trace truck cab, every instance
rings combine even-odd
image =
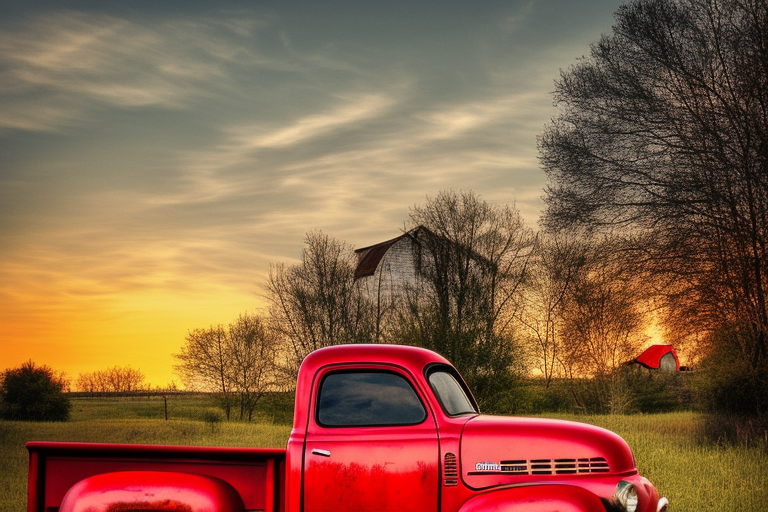
[[[133,448],[129,445],[69,445],[60,443],[30,443],[30,512],[107,512],[119,510],[157,510],[137,505],[150,494],[154,503],[173,503],[161,510],[198,511],[194,503],[205,502],[206,511],[252,512],[257,510],[310,512],[393,511],[622,512],[666,512],[668,504],[649,481],[639,475],[630,448],[618,435],[603,429],[579,423],[544,419],[510,418],[483,415],[459,373],[445,358],[425,349],[391,345],[344,345],[317,350],[304,359],[298,375],[293,424],[286,451],[246,449]],[[48,468],[54,467],[78,478],[54,475]],[[110,461],[98,460],[101,452]]]
[[[472,394],[457,371],[443,357],[421,348],[380,345],[348,345],[322,349],[307,356],[301,368],[297,388],[294,423],[288,444],[287,467],[294,472],[288,480],[288,509],[310,511],[331,510],[337,512],[356,510],[380,511],[471,510],[665,510],[666,504],[649,481],[639,476],[631,451],[619,436],[606,430],[584,424],[552,420],[496,417],[481,415]],[[532,501],[550,502],[549,508],[533,505]]]

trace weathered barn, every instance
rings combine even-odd
[[[417,238],[419,234],[418,228],[393,239],[371,246],[355,250],[359,262],[355,270],[355,280],[363,280],[365,286],[369,293],[375,298],[380,308],[386,308],[389,303],[396,301],[399,294],[403,292],[406,286],[413,286],[417,281],[417,264],[415,256],[418,246]]]

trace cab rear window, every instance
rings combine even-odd
[[[318,399],[317,416],[318,424],[328,427],[392,426],[403,425],[415,425],[423,422],[427,416],[426,410],[410,383],[402,376],[396,373],[383,371],[369,372],[351,371],[330,373],[322,380]]]

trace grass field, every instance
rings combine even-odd
[[[562,419],[573,419],[602,426],[616,432],[627,440],[633,449],[639,469],[669,498],[675,512],[726,511],[745,511],[756,512],[768,510],[768,454],[764,448],[725,447],[700,444],[697,440],[702,418],[694,413],[672,413],[670,414],[623,416],[557,416]],[[36,423],[0,422],[0,512],[23,512],[26,508],[27,454],[23,443],[32,440],[41,440],[227,446],[284,447],[290,430],[290,425],[266,422],[262,412],[260,424],[200,421],[204,411],[216,405],[203,401],[175,404],[175,412],[168,421],[163,420],[163,404],[132,403],[123,401],[119,406],[105,399],[82,402],[75,405],[72,420],[66,423]]]
[[[703,419],[699,415],[688,412],[663,414],[619,416],[596,416],[561,417],[602,426],[619,434],[628,442],[633,451],[640,473],[649,478],[670,501],[673,512],[715,511],[719,512],[734,511],[768,511],[768,453],[764,447],[756,448],[706,445],[698,441]]]

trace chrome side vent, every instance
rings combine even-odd
[[[452,453],[446,453],[444,457],[443,472],[443,483],[445,487],[458,486],[458,464],[456,455]]]
[[[611,472],[606,459],[599,457],[592,458],[566,459],[556,459],[506,460],[500,461],[501,471],[502,474],[518,475],[541,475],[564,474],[580,474],[603,473]]]

